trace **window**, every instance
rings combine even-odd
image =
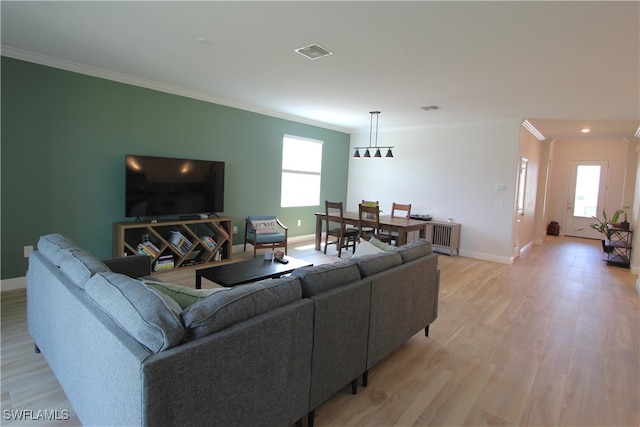
[[[577,217],[581,217],[590,218],[597,215],[597,209],[599,194],[601,169],[601,165],[577,165],[576,184],[573,215]]]
[[[320,202],[321,166],[322,162],[322,141],[284,135],[283,141],[281,207],[306,206],[318,206]]]
[[[520,172],[518,180],[518,189],[517,210],[519,215],[524,215],[525,199],[526,180],[528,159],[524,158],[521,158]]]

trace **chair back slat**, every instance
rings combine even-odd
[[[394,217],[400,217],[404,218],[409,219],[411,214],[411,204],[405,204],[395,203],[395,201],[392,205],[392,209],[391,216]],[[396,215],[396,211],[403,212],[406,214],[404,215]]]
[[[365,236],[365,227],[373,228],[372,234],[378,237],[380,233],[380,224],[379,217],[380,215],[379,206],[371,206],[360,204],[359,207],[359,234],[361,238],[367,239],[371,236]]]
[[[327,230],[330,228],[330,223],[338,223],[342,226],[344,226],[344,221],[343,206],[342,202],[335,202],[325,201],[325,215]]]

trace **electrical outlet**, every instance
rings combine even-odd
[[[33,250],[33,246],[29,245],[30,246],[24,246],[23,251],[24,257],[27,258],[28,258],[30,254]]]
[[[238,234],[238,230],[237,226],[233,226],[233,233],[234,235]]]
[[[300,218],[297,222],[297,226],[300,227],[301,225],[301,220]]]

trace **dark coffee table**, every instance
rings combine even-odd
[[[201,289],[201,282],[203,277],[225,287],[231,287],[256,281],[269,278],[276,278],[289,273],[298,268],[314,265],[308,262],[287,256],[284,258],[289,261],[286,265],[275,261],[267,261],[262,258],[258,258],[245,261],[206,268],[196,270],[196,281],[195,285],[196,289]]]

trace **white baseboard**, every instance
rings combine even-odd
[[[494,262],[504,264],[513,264],[514,260],[513,258],[500,256],[495,255],[481,252],[465,250],[460,248],[460,256]]]
[[[26,277],[18,277],[16,278],[12,278],[8,279],[0,280],[0,292],[26,288]]]

